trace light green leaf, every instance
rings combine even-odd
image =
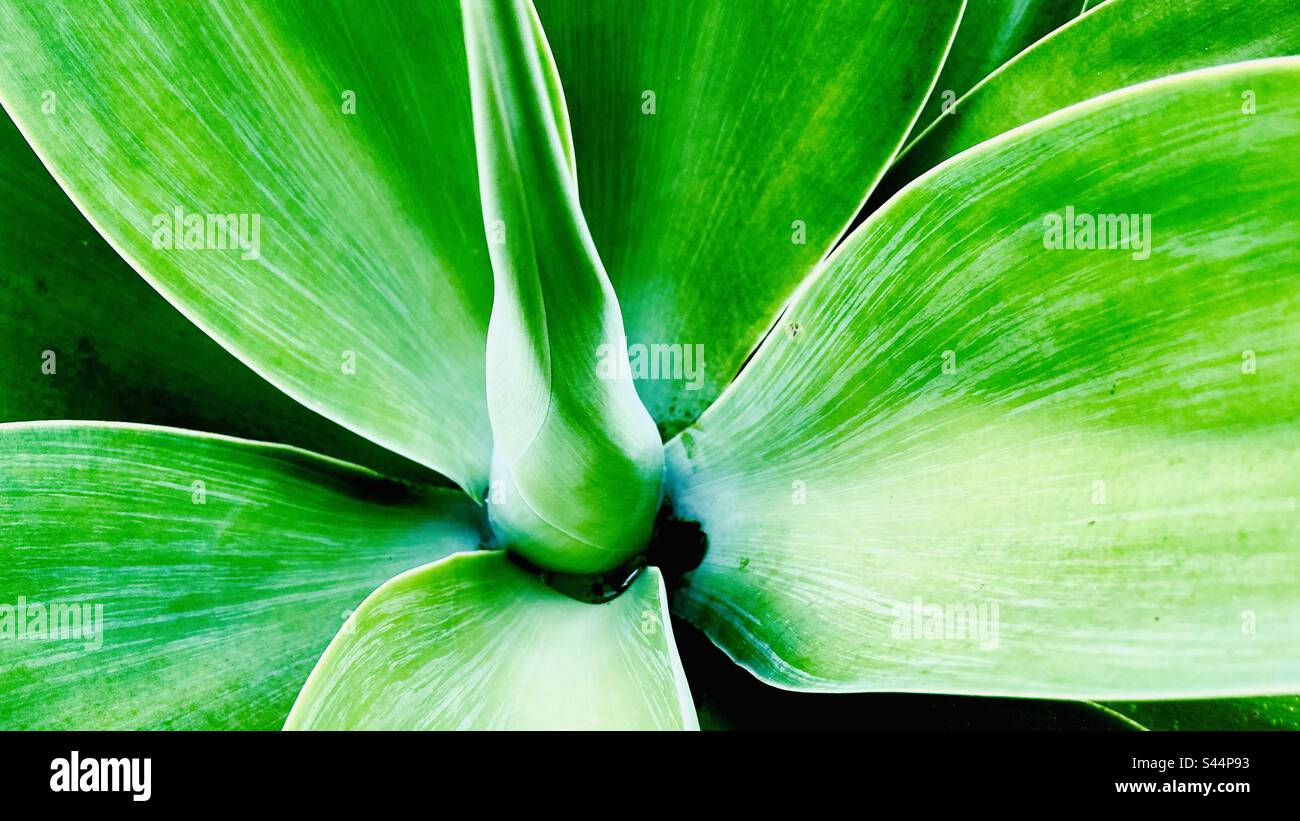
[[[502,541],[543,568],[574,573],[598,573],[615,568],[647,545],[661,498],[663,447],[653,421],[639,400],[629,372],[619,307],[578,205],[564,101],[545,40],[528,0],[496,0],[466,3],[465,22],[484,217],[495,277],[495,295],[488,337],[488,407],[494,439],[490,517]]]
[[[90,419],[167,425],[294,445],[423,482],[447,483],[442,477],[306,409],[248,369],[186,319],[144,282],[89,225],[35,156],[11,121],[0,115],[0,328],[0,360],[8,364],[0,370],[0,422],[57,419]]]
[[[836,241],[905,136],[936,76],[961,8],[959,1],[864,3],[833,0],[594,3],[584,0],[537,0],[538,10],[556,57],[571,112],[582,200],[593,235],[621,302],[631,346],[670,346],[631,350],[638,391],[662,430],[670,435],[698,416],[734,376],[794,288]]]
[[[1081,13],[1080,0],[973,0],[966,4],[957,33],[934,88],[918,119],[918,128],[926,127],[943,113],[945,105],[951,105],[986,76],[1027,47]]]
[[[1300,19],[1294,0],[1161,0],[1111,0],[1059,29],[993,73],[956,102],[952,113],[935,121],[910,142],[872,196],[871,211],[909,181],[969,147],[1065,107],[1134,84],[1197,69],[1265,57],[1300,54]],[[1268,106],[1270,101],[1257,100],[1250,88],[1238,89],[1238,106]]]
[[[486,483],[490,449],[484,394],[483,355],[492,288],[477,196],[467,79],[458,5],[450,0],[426,3],[392,2],[267,3],[221,0],[203,4],[118,3],[111,14],[35,1],[0,5],[0,100],[71,198],[121,255],[183,313],[255,371],[303,404],[383,445],[447,475],[476,495]],[[240,247],[221,249],[227,231],[207,215],[237,215]],[[165,247],[183,236],[204,248]],[[186,237],[193,216],[203,231]]]
[[[1289,695],[1272,697],[1158,702],[1110,702],[1101,706],[1146,729],[1155,730],[1300,730],[1300,696]]]
[[[815,693],[790,691],[767,685],[734,663],[691,624],[674,619],[674,634],[702,730],[793,731],[943,731],[1068,730],[1120,731],[1139,729],[1132,720],[1091,702],[926,694],[872,693]]]
[[[285,729],[698,729],[695,713],[673,640],[662,580],[658,570],[648,567],[618,598],[603,604],[587,604],[563,596],[511,563],[500,551],[458,555],[411,571],[389,581],[368,597],[324,653],[294,706]]]
[[[709,549],[674,605],[741,663],[778,686],[812,690],[894,690],[1119,700],[1296,692],[1300,687],[1300,469],[1300,291],[1294,275],[1300,263],[1300,58],[1278,58],[1168,78],[1088,102],[986,143],[919,180],[861,227],[802,291],[740,378],[698,424],[670,444],[667,481],[679,516],[701,522]],[[1050,226],[1067,213],[1138,215],[1124,224],[1142,229],[1140,247],[1094,250],[1049,248]],[[1250,116],[1240,110],[1240,90],[1256,90],[1262,106]]]
[[[458,491],[421,489],[296,449],[160,428],[86,423],[0,424],[0,671],[0,726],[9,729],[187,728],[274,729],[281,725],[312,664],[351,611],[381,581],[418,564],[478,545],[478,509]]]

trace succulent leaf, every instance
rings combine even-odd
[[[923,129],[940,116],[982,79],[1023,50],[1078,15],[1082,9],[1079,0],[967,0],[955,38],[936,83],[917,121],[916,129]]]
[[[638,398],[630,376],[619,305],[590,236],[578,199],[563,98],[545,40],[528,0],[466,1],[464,23],[469,60],[485,229],[495,277],[495,292],[487,345],[488,408],[494,439],[489,509],[492,523],[503,544],[547,570],[596,574],[619,566],[646,547],[661,500],[663,449],[656,427]]]
[[[0,424],[0,636],[0,725],[10,729],[278,729],[318,656],[349,614],[377,584],[404,570],[479,544],[480,510],[458,490],[418,488],[297,449],[155,427],[73,422]]]
[[[954,102],[949,113],[919,128],[880,184],[864,212],[868,214],[908,182],[948,158],[987,139],[1074,104],[1131,85],[1197,69],[1254,59],[1300,54],[1300,18],[1293,0],[1225,0],[1209,3],[1202,0],[1110,0],[1055,31],[994,72]]]
[[[1300,490],[1300,293],[1293,275],[1300,263],[1300,58],[1276,58],[1179,75],[1088,101],[985,143],[921,178],[863,224],[803,290],[737,382],[700,421],[669,444],[668,484],[676,509],[708,534],[708,551],[674,606],[753,672],[779,686],[813,690],[892,690],[1120,700],[1296,692],[1299,688]],[[1259,96],[1256,114],[1242,111],[1244,88]],[[1084,229],[1114,225],[1101,247]],[[1068,240],[1055,231],[1072,216]]]
[[[170,5],[124,0],[108,15],[86,5],[22,1],[0,4],[0,101],[69,196],[126,261],[185,315],[257,373],[304,405],[386,447],[443,473],[477,496],[487,484],[491,442],[486,412],[483,353],[492,286],[488,256],[482,240],[464,48],[457,3],[366,0],[331,3],[250,3],[239,0]]]
[[[646,569],[618,599],[599,605],[583,604],[548,588],[534,576],[513,565],[502,551],[459,554],[398,576],[379,588],[360,606],[318,663],[286,723],[286,729],[642,729],[699,729],[694,709],[674,643],[662,580],[655,568]]]
[[[420,482],[449,484],[446,479],[301,406],[233,357],[159,296],[112,248],[80,214],[8,119],[0,116],[0,312],[0,362],[0,422],[52,419],[91,419],[172,426],[293,445]]]
[[[554,52],[570,107],[581,195],[590,227],[622,306],[637,389],[667,438],[699,415],[737,373],[797,285],[834,244],[901,143],[927,94],[956,28],[962,0],[915,2],[843,2],[836,0],[709,0],[705,2],[592,2],[588,0],[537,0],[538,12]]]

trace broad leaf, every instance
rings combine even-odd
[[[668,484],[679,516],[701,522],[709,547],[674,606],[756,675],[785,687],[813,690],[885,690],[1118,699],[1278,693],[1300,690],[1300,516],[1300,289],[1294,275],[1300,263],[1300,59],[1280,58],[1185,74],[1095,99],[985,144],[920,180],[861,226],[802,291],[740,378],[703,418],[669,445]],[[1086,250],[1083,216],[1132,231],[1127,246]],[[1241,112],[1241,91],[1249,89],[1262,101],[1255,115]],[[1054,229],[1068,216],[1076,227],[1070,244]]]
[[[972,0],[967,2],[957,33],[934,88],[918,119],[917,128],[925,128],[982,79],[1021,51],[1079,14],[1081,10],[1080,0]]]
[[[582,201],[596,242],[622,304],[639,394],[668,436],[697,417],[735,375],[796,285],[835,242],[902,141],[936,76],[961,9],[958,0],[862,3],[833,0],[593,3],[588,0],[539,0],[536,4],[565,85],[572,122]]]
[[[663,447],[654,423],[639,400],[630,376],[619,307],[578,205],[565,104],[547,45],[529,0],[493,0],[464,6],[484,218],[495,278],[495,295],[488,337],[488,407],[494,438],[490,514],[494,528],[508,546],[548,569],[578,573],[597,573],[619,566],[647,544],[661,499]]]
[[[477,508],[458,491],[417,489],[305,451],[160,428],[70,423],[0,424],[0,646],[0,726],[8,729],[181,728],[275,729],[281,725],[312,664],[350,613],[378,583],[411,567],[478,544]]]
[[[1294,0],[1161,0],[1111,0],[1056,31],[1001,68],[955,102],[951,110],[913,138],[874,193],[865,212],[869,213],[911,180],[950,157],[985,140],[1073,104],[1127,86],[1191,70],[1258,58],[1300,54],[1300,18]],[[1238,89],[1239,107],[1268,108],[1270,101],[1257,99],[1251,89]]]
[[[454,2],[254,3],[220,0],[203,4],[118,3],[111,14],[37,1],[0,5],[0,97],[9,113],[80,209],[128,262],[187,316],[250,367],[303,404],[377,442],[448,475],[476,495],[486,483],[490,446],[484,399],[483,353],[491,284],[481,227],[459,6]]]
[[[696,729],[697,721],[673,640],[661,575],[649,567],[618,598],[603,604],[586,604],[561,595],[515,565],[501,551],[457,555],[406,573],[381,586],[359,607],[316,665],[285,726],[291,729]]]
[[[180,314],[141,279],[94,230],[50,176],[12,123],[0,116],[0,328],[0,362],[0,422],[57,419],[89,419],[159,424],[290,444],[427,482],[446,482],[441,477],[304,408],[247,368]]]

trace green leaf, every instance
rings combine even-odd
[[[836,0],[592,3],[587,0],[538,0],[537,7],[556,57],[571,112],[581,194],[592,233],[623,307],[639,394],[667,436],[696,418],[732,379],[793,290],[835,242],[896,150],[932,84],[961,10],[957,0],[916,3],[843,3]]]
[[[1137,729],[1132,720],[1090,702],[891,693],[818,693],[796,692],[769,686],[738,666],[689,623],[674,619],[674,633],[702,730],[791,731],[942,731],[1079,730],[1109,731]]]
[[[661,498],[663,447],[653,421],[639,400],[630,375],[619,308],[578,204],[563,96],[543,34],[528,0],[496,0],[466,4],[465,18],[483,210],[496,283],[487,350],[488,407],[494,438],[490,516],[495,530],[507,545],[548,570],[597,574],[622,564],[647,545]]]
[[[986,76],[1030,45],[1078,15],[1081,10],[1080,0],[975,0],[966,4],[957,33],[932,92],[918,119],[918,128],[926,127],[943,113],[945,103],[952,104]]]
[[[563,596],[511,563],[502,551],[457,555],[395,577],[368,597],[322,656],[294,706],[285,729],[697,729],[697,721],[674,645],[661,575],[649,567],[618,598],[603,604],[587,604]]]
[[[668,448],[668,486],[679,516],[701,522],[708,550],[674,607],[764,680],[792,689],[916,691],[1119,700],[1296,692],[1300,687],[1300,650],[1292,629],[1300,618],[1300,428],[1300,292],[1293,275],[1300,263],[1300,59],[1281,58],[1212,69],[1146,84],[1076,106],[985,144],[918,180],[854,233],[792,302],[781,323],[725,396]],[[1125,223],[1142,229],[1141,249],[1058,249],[1050,228],[1067,213],[1139,215]],[[1258,113],[1242,114],[1241,90],[1257,92]]]
[[[867,209],[872,211],[909,181],[969,147],[1065,107],[1130,85],[1197,69],[1266,57],[1300,54],[1300,18],[1293,0],[1225,0],[1209,3],[1199,0],[1111,0],[1049,35],[978,84],[956,102],[951,114],[940,118],[911,140],[873,195]],[[1250,98],[1254,105],[1268,105]]]
[[[190,728],[269,729],[279,728],[312,664],[348,615],[377,584],[403,570],[478,544],[478,509],[458,491],[421,489],[300,450],[162,428],[84,423],[0,424],[0,668],[0,726],[10,729]],[[43,630],[37,624],[38,604],[48,614]]]
[[[1300,730],[1300,696],[1289,695],[1272,697],[1160,702],[1113,702],[1100,705],[1147,729],[1154,730]]]
[[[0,95],[6,109],[79,208],[122,256],[184,314],[259,374],[303,404],[385,446],[447,475],[476,495],[486,483],[491,441],[485,413],[483,357],[491,284],[480,219],[465,61],[458,6],[452,2],[251,3],[222,0],[201,5],[122,2],[110,15],[29,1],[0,6]],[[208,215],[237,215],[240,246],[222,249],[227,230]],[[186,238],[189,218],[198,219],[202,232]],[[173,247],[180,237],[206,247]]]
[[[92,228],[50,176],[12,123],[0,116],[0,328],[0,360],[9,364],[0,371],[0,422],[57,419],[88,419],[160,424],[294,445],[423,482],[447,483],[440,475],[401,457],[304,408],[244,366],[180,314],[141,279]]]

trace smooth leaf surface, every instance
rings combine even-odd
[[[864,213],[870,213],[912,179],[971,146],[1070,105],[1135,84],[1193,70],[1260,58],[1300,54],[1300,15],[1293,0],[1161,0],[1109,0],[1049,35],[996,71],[956,101],[951,113],[938,119],[913,138],[873,194]],[[1238,105],[1267,107],[1271,101],[1258,100],[1252,88],[1238,89]]]
[[[957,33],[932,92],[918,119],[918,128],[925,128],[943,113],[945,104],[952,104],[985,77],[1027,47],[1078,15],[1082,9],[1079,0],[973,0],[966,4]]]
[[[0,424],[0,648],[0,725],[8,729],[107,729],[111,728],[274,729],[280,727],[312,665],[349,614],[384,579],[452,552],[472,549],[479,543],[477,508],[457,490],[420,489],[295,449],[159,428],[81,423]]]
[[[119,253],[186,316],[262,376],[311,409],[453,479],[476,496],[486,484],[491,442],[485,412],[483,361],[492,282],[481,227],[459,6],[451,0],[432,2],[247,3],[223,0],[206,4],[119,3],[112,12],[24,1],[0,6],[0,100],[69,195]],[[208,215],[234,215],[236,232]]]
[[[322,657],[289,716],[285,729],[698,729],[691,697],[675,649],[661,575],[649,567],[618,598],[603,604],[588,604],[568,598],[512,564],[504,553],[496,551],[457,555],[398,576],[369,596]]]
[[[495,294],[488,336],[488,407],[494,438],[490,519],[502,542],[547,569],[575,573],[600,573],[624,563],[647,544],[661,499],[663,447],[653,421],[639,400],[629,372],[620,309],[578,205],[565,103],[546,42],[528,0],[494,0],[465,5],[465,21],[484,219],[495,279]]]
[[[699,416],[731,379],[774,320],[782,304],[840,235],[907,132],[934,80],[961,10],[959,1],[874,3],[770,0],[679,2],[592,3],[587,0],[537,0],[537,8],[563,78],[573,129],[579,188],[591,231],[622,305],[639,394],[667,436]]]
[[[1300,289],[1296,282],[1300,203],[1300,60],[1286,58],[1212,69],[1129,89],[1061,112],[975,149],[922,178],[864,224],[798,297],[741,377],[698,424],[670,443],[667,481],[679,516],[699,521],[709,540],[706,557],[675,601],[675,609],[762,679],[792,689],[921,691],[1114,700],[1294,692],[1300,684],[1300,518]],[[1067,212],[1133,215],[1146,249],[1059,249],[1048,229]],[[1251,116],[1239,110],[1244,87],[1270,102]]]
[[[251,371],[203,333],[149,287],[93,229],[51,177],[11,122],[0,116],[0,328],[0,362],[0,422],[60,419],[88,419],[156,424],[290,444],[424,482],[447,482],[442,477],[306,409]]]

